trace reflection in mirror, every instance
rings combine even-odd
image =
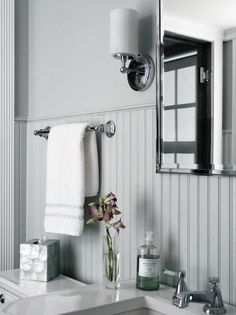
[[[165,32],[164,37],[164,93],[163,110],[163,139],[161,151],[162,155],[163,166],[167,168],[183,168],[208,170],[210,168],[211,152],[211,112],[210,71],[211,43],[200,41]]]
[[[164,56],[162,54],[162,79],[160,83],[161,94],[160,103],[157,107],[160,127],[158,131],[160,141],[157,154],[157,169],[163,171],[220,174],[233,174],[236,169],[236,92],[234,88],[236,84],[236,1],[232,0],[219,1],[203,0],[196,1],[192,0],[162,0],[161,32],[161,45]],[[214,5],[214,15],[212,11]]]
[[[234,38],[225,41],[223,45],[223,108],[223,164],[225,169],[231,171],[236,171],[236,95],[235,91],[236,83],[236,28],[235,31]]]

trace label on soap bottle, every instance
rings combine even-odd
[[[138,275],[142,277],[156,277],[160,275],[159,260],[158,258],[152,259],[143,258],[139,258],[139,268]]]

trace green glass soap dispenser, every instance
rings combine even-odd
[[[160,255],[159,251],[153,244],[153,232],[147,230],[145,241],[145,245],[143,245],[138,248],[137,265],[137,274],[136,287],[140,289],[147,290],[158,290],[160,282]]]

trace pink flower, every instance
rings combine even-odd
[[[99,204],[95,203],[91,203],[88,205],[89,207],[88,213],[89,211],[89,216],[90,220],[88,220],[87,224],[91,223],[94,223],[98,221],[101,221],[103,218],[103,211]]]
[[[113,226],[116,230],[119,234],[119,229],[121,228],[125,228],[126,226],[122,223],[121,218],[120,220],[114,223]]]
[[[116,215],[120,215],[121,213],[118,209],[116,204],[117,200],[117,199],[114,193],[110,192],[102,198],[99,198],[99,200],[96,204],[95,202],[89,204],[89,209],[88,211],[89,215],[89,219],[86,223],[88,224],[101,222],[102,220],[105,224],[107,230],[111,227],[113,227],[119,234],[119,229],[121,228],[125,228],[125,227],[120,218],[118,221],[111,223],[110,222]]]

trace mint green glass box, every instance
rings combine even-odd
[[[25,280],[48,281],[54,278],[59,275],[59,255],[60,247],[59,240],[50,239],[41,242],[41,241],[37,239],[33,239],[20,244],[20,278]]]

